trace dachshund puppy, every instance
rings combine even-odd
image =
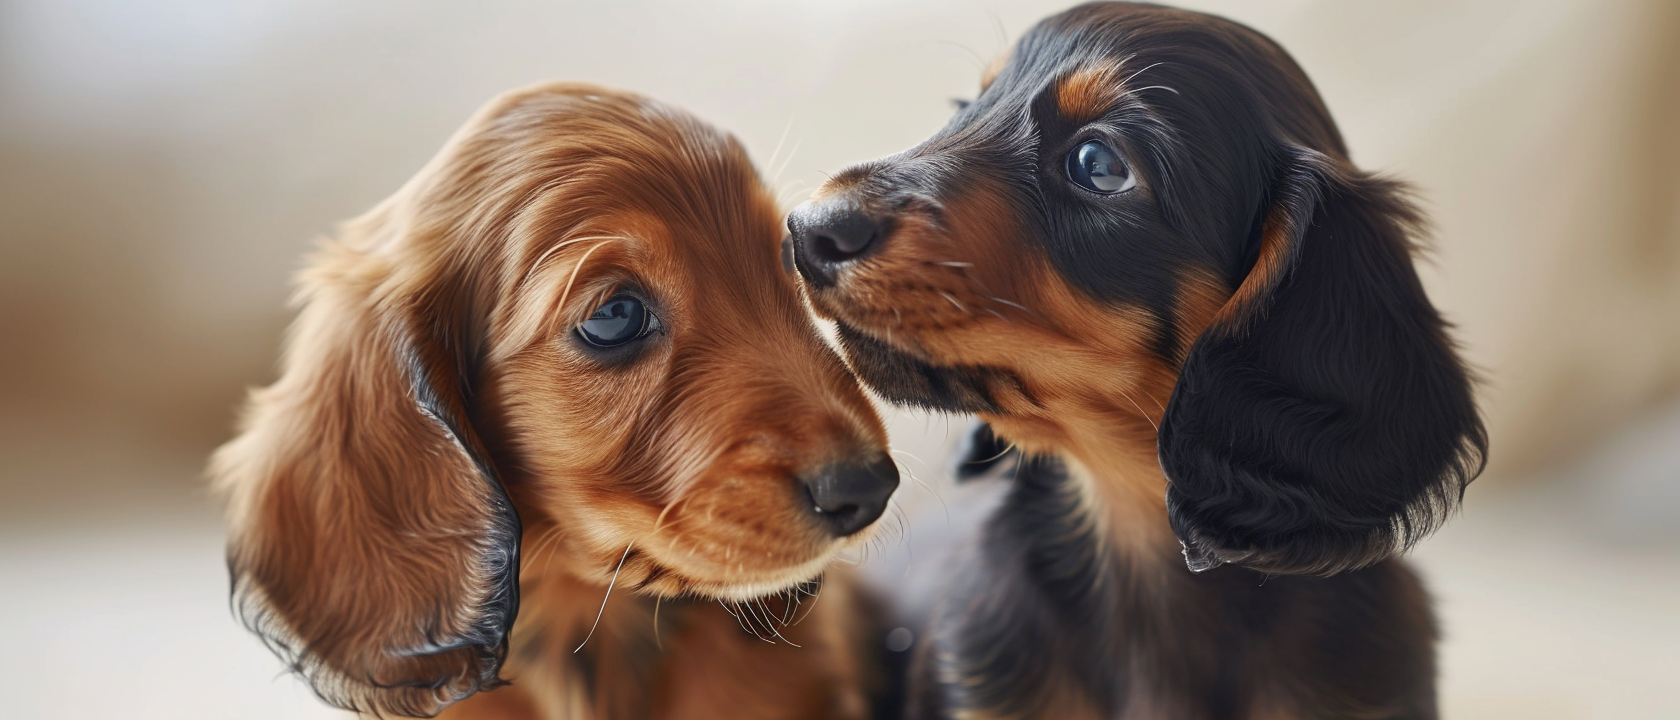
[[[1150,5],[1097,2],[1049,18],[1031,30],[942,131],[909,151],[842,171],[790,216],[791,253],[816,311],[834,321],[849,364],[880,395],[906,405],[979,415],[987,424],[973,454],[996,456],[992,433],[1018,452],[1007,497],[974,541],[925,633],[911,692],[915,716],[977,718],[1434,718],[1434,623],[1421,582],[1394,556],[1439,526],[1481,467],[1486,441],[1466,371],[1410,259],[1421,219],[1399,186],[1356,169],[1322,100],[1289,55],[1260,33],[1221,18]]]
[[[633,95],[585,85],[547,85],[506,94],[480,111],[414,179],[326,245],[301,277],[301,313],[291,330],[278,383],[252,393],[242,434],[216,453],[211,472],[228,497],[234,605],[244,621],[329,703],[373,714],[486,718],[859,718],[867,713],[865,601],[834,577],[817,605],[797,606],[836,554],[862,542],[899,482],[875,409],[809,320],[794,282],[778,265],[781,216],[738,141],[680,111]]]

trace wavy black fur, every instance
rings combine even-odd
[[[1370,565],[1409,547],[1444,522],[1482,466],[1487,440],[1472,397],[1469,377],[1413,269],[1411,240],[1420,219],[1394,183],[1348,171],[1320,153],[1296,146],[1280,148],[1269,216],[1286,243],[1283,270],[1239,316],[1202,334],[1190,352],[1159,429],[1160,460],[1169,480],[1169,516],[1193,570],[1228,562],[1271,573],[1328,575]]]
[[[1304,718],[1434,718],[1434,625],[1421,584],[1402,564],[1392,561],[1326,578],[1306,576],[1270,577],[1232,565],[1193,575],[1170,557],[1118,552],[1107,544],[1085,505],[1077,482],[1055,458],[1023,458],[1010,493],[955,577],[929,628],[910,685],[909,718],[997,717],[1052,718],[1069,712],[1069,698],[1090,710],[1079,717],[1220,719],[1252,717],[1249,711],[1266,702],[1304,706]]]
[[[939,218],[979,191],[990,208],[1005,208],[1022,263],[1046,259],[1063,281],[1095,301],[1151,315],[1153,360],[1181,371],[1156,439],[1169,518],[1184,551],[1097,529],[1121,516],[1079,485],[1137,469],[1086,468],[1092,478],[1073,477],[1058,458],[1013,458],[1020,477],[969,556],[960,563],[919,652],[911,693],[912,717],[1269,717],[1433,719],[1435,626],[1422,584],[1395,556],[1446,520],[1483,464],[1487,439],[1471,395],[1471,380],[1411,264],[1421,221],[1400,185],[1357,170],[1317,90],[1283,49],[1252,29],[1209,15],[1138,3],[1085,4],[1046,19],[1024,35],[990,85],[929,140],[902,153],[842,171],[826,200],[868,209],[883,228],[907,211]],[[986,390],[1007,376],[994,369],[932,366],[907,349],[842,324],[841,346],[861,378],[890,401],[940,410],[1006,416]],[[1139,191],[1098,196],[1067,181],[1065,158],[1091,138],[1115,147],[1139,179]],[[1095,117],[1071,117],[1062,109],[1058,85],[1077,73],[1116,70],[1110,105]],[[1236,295],[1207,328],[1179,326],[1187,278],[1216,278]],[[1003,441],[980,435],[971,456]],[[866,258],[845,272],[872,272]]]

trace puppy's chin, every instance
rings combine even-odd
[[[729,602],[743,602],[785,595],[791,591],[802,591],[813,595],[816,588],[820,586],[827,563],[825,560],[821,565],[815,566],[811,574],[803,573],[792,575],[785,579],[743,583],[725,583],[702,585],[691,585],[689,596],[696,596]]]
[[[930,363],[910,351],[888,343],[838,318],[835,322],[840,346],[853,370],[867,385],[884,399],[896,404],[913,406],[940,412],[997,414],[1002,412],[998,399],[999,391],[1019,393],[1020,382],[1008,371],[984,366],[941,366]]]
[[[754,577],[744,578],[738,577],[713,579],[697,577],[690,573],[681,573],[658,566],[643,580],[635,584],[636,592],[668,598],[680,597],[739,602],[779,596],[795,590],[812,593],[822,582],[824,572],[841,550],[854,543],[838,543],[831,549],[797,566],[754,573]]]

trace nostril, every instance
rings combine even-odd
[[[815,232],[812,251],[827,260],[838,262],[857,256],[869,248],[875,242],[878,231],[873,222],[861,217],[847,217],[832,226],[821,228]]]
[[[843,522],[862,511],[859,505],[850,503],[828,506],[812,497],[811,502],[812,511],[832,521]]]
[[[802,478],[812,514],[836,535],[847,536],[866,528],[882,515],[899,481],[897,466],[883,454],[866,463],[841,463],[828,466],[811,475]]]
[[[791,238],[798,248],[794,254],[798,268],[811,280],[832,280],[831,275],[841,263],[858,258],[880,244],[882,233],[881,224],[853,203],[830,201],[821,203],[805,203],[789,215],[788,222]]]
[[[835,263],[842,262],[854,254],[847,252],[841,248],[841,242],[826,234],[816,234],[808,245],[808,254],[821,261],[829,263]]]
[[[835,499],[837,495],[841,495],[836,488],[828,487],[821,487],[824,483],[820,477],[817,482],[807,484],[806,489],[812,511],[820,515],[826,516],[831,519],[839,519],[860,512],[859,504]]]

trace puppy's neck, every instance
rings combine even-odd
[[[846,581],[828,584],[821,601],[791,608],[769,601],[726,605],[704,599],[656,599],[617,588],[603,608],[604,587],[558,574],[534,577],[522,585],[524,596],[505,671],[512,686],[471,697],[451,709],[457,718],[508,717],[574,720],[655,719],[706,717],[770,720],[793,717],[828,720],[866,717],[864,661],[857,653],[856,634],[865,630],[849,622],[860,611]]]
[[[683,618],[685,601],[668,602],[659,607],[661,629],[655,625],[655,602],[620,587],[607,596],[607,588],[553,573],[522,584],[522,610],[511,639],[507,676],[524,689],[525,699],[541,708],[543,716],[568,718],[645,717],[661,662],[660,631],[669,632]]]
[[[1137,558],[1158,558],[1162,550],[1176,548],[1178,544],[1167,521],[1165,477],[1159,466],[1152,434],[1147,442],[1117,442],[1112,439],[1083,443],[1068,450],[1064,456],[1068,462],[1070,476],[1089,495],[1094,517],[1102,531],[1101,536],[1107,539],[1120,554]]]
[[[1028,454],[1053,455],[1065,463],[1070,480],[1081,494],[1085,509],[1120,556],[1156,558],[1171,554],[1178,544],[1168,524],[1165,503],[1166,480],[1157,457],[1158,424],[1171,388],[1171,378],[1147,376],[1120,387],[1085,386],[1062,397],[1048,397],[1041,411],[1029,417],[1013,416],[985,417],[997,434]]]

